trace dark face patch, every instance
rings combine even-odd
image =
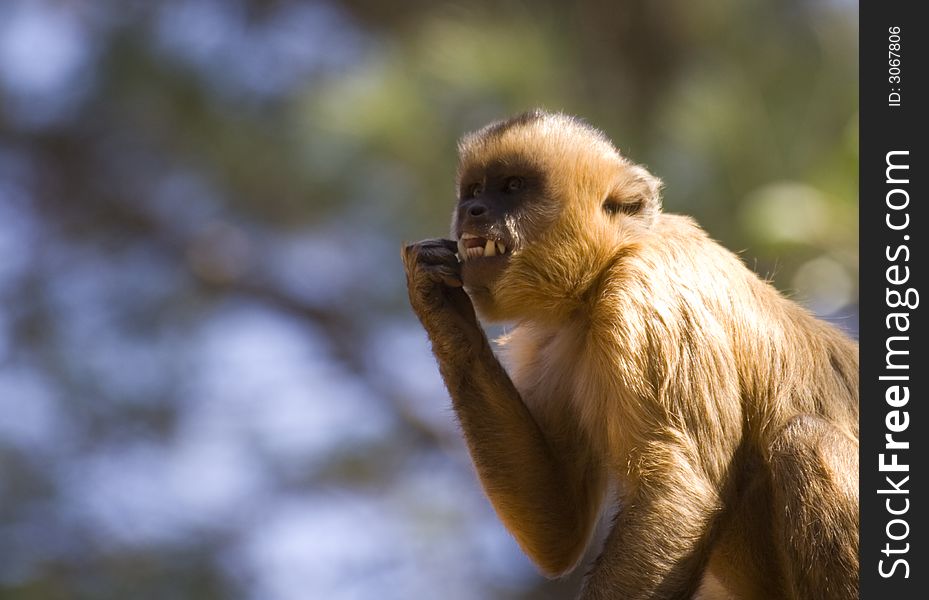
[[[459,198],[456,210],[454,237],[461,242],[462,273],[465,284],[472,289],[480,288],[489,289],[508,265],[510,256],[519,250],[519,236],[514,226],[544,195],[545,183],[540,170],[527,162],[510,159],[496,161],[478,168],[467,169],[462,175],[458,192]],[[489,241],[494,247],[493,256],[478,249],[485,248]]]
[[[499,161],[479,170],[473,169],[463,175],[459,186],[456,213],[457,231],[453,232],[458,238],[463,233],[484,234],[503,225],[508,217],[514,217],[544,194],[544,180],[540,171],[532,165]]]

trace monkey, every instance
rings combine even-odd
[[[691,218],[661,211],[661,180],[620,153],[606,135],[583,120],[565,114],[536,110],[488,125],[460,139],[451,236],[404,245],[401,251],[411,306],[426,332],[481,484],[500,520],[544,575],[557,578],[576,568],[606,507],[616,509],[601,551],[586,573],[579,595],[584,600],[656,598],[844,599],[858,596],[858,345],[845,334],[788,299],[707,234]],[[481,323],[510,324],[493,348]]]

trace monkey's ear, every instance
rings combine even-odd
[[[638,216],[649,222],[655,217],[660,210],[660,192],[662,184],[661,180],[649,173],[645,168],[638,165],[631,164],[625,166],[617,177],[612,189],[604,201],[602,207],[604,211],[611,215],[619,213]]]

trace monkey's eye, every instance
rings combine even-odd
[[[504,188],[505,193],[513,193],[523,188],[524,183],[524,179],[520,177],[510,177],[505,181]]]
[[[466,197],[473,198],[478,196],[482,194],[484,190],[484,185],[481,183],[475,183],[470,185],[467,189]]]
[[[612,216],[618,213],[622,213],[632,215],[639,213],[643,207],[643,203],[641,200],[637,201],[628,201],[624,202],[609,198],[602,205],[603,211]]]

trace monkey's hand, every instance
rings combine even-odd
[[[548,440],[524,402],[506,371],[496,357],[477,319],[470,299],[463,289],[460,265],[455,255],[457,244],[451,240],[433,239],[405,246],[402,251],[412,307],[425,328],[481,481],[503,521],[526,551],[546,573],[553,576],[563,574],[575,565],[587,544],[602,496],[602,483],[584,447],[555,446]]]
[[[483,338],[483,332],[479,325],[470,299],[462,288],[461,267],[456,255],[457,243],[447,239],[429,239],[403,246],[402,257],[406,273],[408,290],[411,306],[432,340],[435,346],[442,346],[454,342],[477,342]]]

